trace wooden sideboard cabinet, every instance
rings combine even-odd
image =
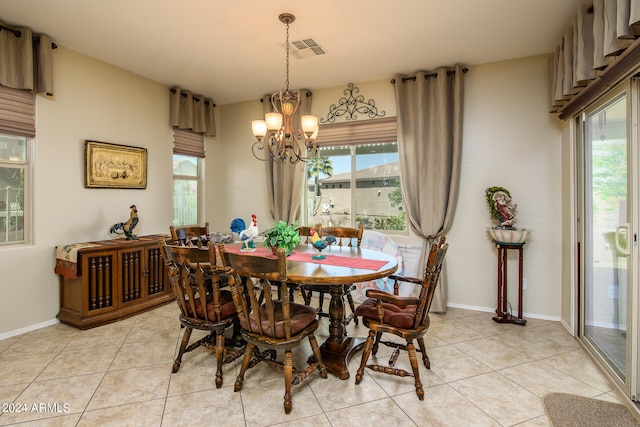
[[[164,236],[142,236],[135,240],[109,240],[64,246],[77,248],[76,271],[73,275],[59,273],[60,283],[60,310],[57,317],[60,321],[82,329],[87,329],[119,320],[173,301],[174,297],[169,283],[167,270],[160,252],[160,241]]]

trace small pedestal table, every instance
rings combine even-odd
[[[522,296],[523,286],[523,248],[525,243],[509,243],[492,240],[498,251],[498,282],[497,303],[496,316],[492,319],[499,323],[512,323],[525,326],[527,321],[522,317],[522,308],[523,300]],[[507,251],[511,249],[518,251],[519,262],[518,287],[518,314],[516,318],[508,311],[507,306]]]

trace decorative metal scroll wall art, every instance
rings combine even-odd
[[[357,114],[361,114],[366,115],[370,118],[382,117],[386,114],[385,110],[378,113],[378,110],[373,99],[366,101],[363,95],[356,95],[361,91],[350,82],[347,87],[342,93],[347,96],[339,98],[338,104],[332,104],[329,109],[329,112],[326,118],[321,118],[320,123],[333,123],[337,117],[345,116],[346,121],[355,120],[358,118]]]

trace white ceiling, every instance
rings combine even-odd
[[[290,64],[290,88],[316,89],[389,78],[398,73],[407,73],[460,63],[466,66],[553,52],[580,6],[590,0],[326,0],[320,1],[268,0],[0,0],[0,22],[30,26],[34,31],[48,34],[58,44],[170,86],[177,86],[212,98],[219,105],[255,99],[285,86],[285,25],[278,20],[279,13],[290,12],[297,17],[290,27],[290,42],[312,36],[327,51],[326,55],[299,60],[292,57]]]

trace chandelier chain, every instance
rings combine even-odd
[[[289,89],[289,24],[287,21],[286,26],[286,78],[285,85],[287,92]]]

